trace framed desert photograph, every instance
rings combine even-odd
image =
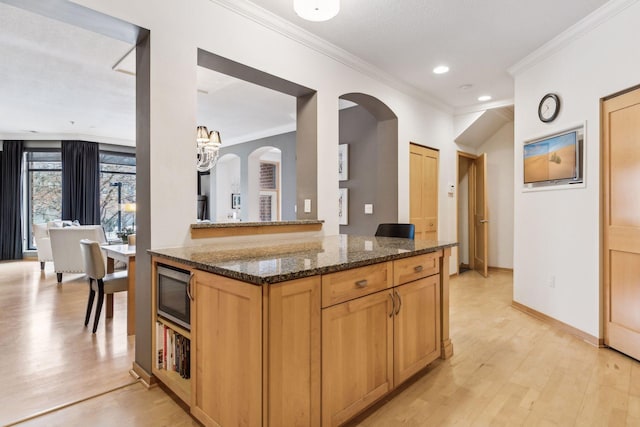
[[[525,142],[523,149],[523,181],[525,188],[548,187],[552,186],[578,184],[583,183],[583,144],[584,140],[582,127],[566,131]]]

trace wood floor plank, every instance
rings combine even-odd
[[[512,272],[491,271],[487,280],[472,271],[451,279],[451,335],[456,354],[450,359],[433,362],[428,373],[357,424],[365,427],[426,426],[576,426],[604,425],[640,426],[640,362],[610,349],[599,349],[511,307],[512,295]],[[0,422],[83,394],[88,395],[92,390],[130,381],[127,373],[133,359],[133,342],[126,339],[126,304],[116,299],[114,319],[101,324],[95,338],[82,325],[87,289],[81,279],[71,279],[58,288],[54,274],[48,271],[42,276],[30,266],[0,263],[0,324],[8,334],[0,335],[0,351],[13,356],[9,363],[22,369],[0,365],[0,378],[6,379],[12,393],[0,392]],[[20,425],[27,426],[57,426],[80,425],[107,426],[192,426],[199,425],[159,387],[148,390],[138,383],[36,418]]]
[[[83,327],[88,294],[88,285],[83,274],[63,274],[63,283],[58,286],[51,262],[42,273],[37,261],[1,262],[0,265],[0,337],[2,391],[0,395],[0,426],[51,408],[88,397],[132,382],[133,378],[128,372],[134,359],[134,337],[126,336],[126,293],[118,293],[114,303],[114,318],[106,319],[103,311],[97,333],[93,335],[90,329]]]

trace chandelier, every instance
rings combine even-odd
[[[337,15],[340,9],[340,0],[294,0],[294,10],[303,19],[317,22],[329,20]]]
[[[197,126],[196,143],[197,141],[197,170],[200,172],[204,172],[210,170],[215,167],[217,161],[219,156],[219,150],[222,144],[220,134],[218,131],[212,131],[209,133],[206,126]]]

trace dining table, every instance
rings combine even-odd
[[[125,244],[112,244],[101,246],[107,258],[107,273],[113,273],[115,268],[115,261],[120,261],[126,264],[127,268],[127,323],[127,335],[135,335],[135,262],[136,246]],[[113,317],[113,305],[112,301],[107,301],[107,317]],[[106,296],[113,299],[113,293]]]

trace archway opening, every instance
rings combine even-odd
[[[361,93],[350,93],[340,96],[341,109],[339,115],[339,135],[340,153],[348,153],[343,159],[342,172],[339,183],[339,199],[342,203],[339,213],[340,234],[373,235],[379,223],[398,222],[398,128],[397,117],[389,107],[377,98]]]

